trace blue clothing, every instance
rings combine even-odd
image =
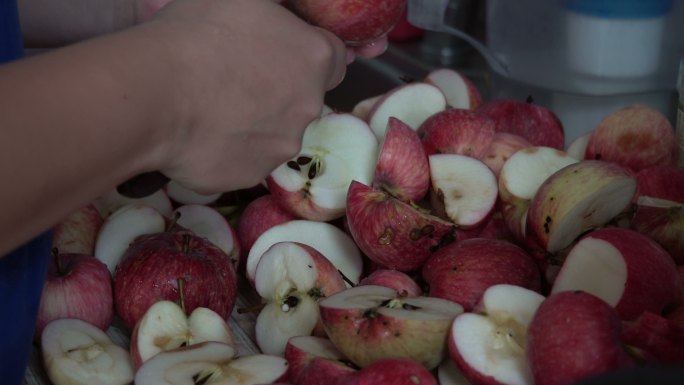
[[[1,335],[0,350],[0,382],[4,385],[18,385],[22,384],[32,346],[33,333],[43,284],[46,276],[51,246],[51,236],[49,232],[44,234],[0,259],[0,331]],[[16,0],[0,0],[0,64],[23,56],[22,42]]]

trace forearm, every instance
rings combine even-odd
[[[161,156],[164,132],[160,129],[173,126],[168,110],[173,108],[172,93],[163,86],[174,86],[167,81],[174,78],[172,64],[164,63],[163,49],[148,34],[128,31],[44,54],[0,67],[0,122],[3,139],[0,143],[0,167],[5,183],[0,192],[0,256],[39,232],[48,228],[73,210],[91,201],[100,194],[135,174],[155,168]]]
[[[26,46],[33,48],[45,48],[61,46],[104,34],[120,30],[134,24],[138,17],[137,1],[133,0],[18,0],[20,17]]]

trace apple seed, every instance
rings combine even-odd
[[[298,163],[299,162],[291,161],[293,160],[289,161],[286,164],[288,167],[296,171],[301,171],[301,169]]]

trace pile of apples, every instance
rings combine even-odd
[[[359,103],[349,113],[326,110],[306,128],[300,153],[274,170],[237,212],[226,211],[221,198],[229,194],[199,195],[171,181],[163,190],[142,199],[129,199],[113,191],[73,214],[54,229],[54,262],[44,288],[36,333],[49,379],[55,384],[268,384],[570,384],[589,377],[644,364],[684,364],[684,169],[678,166],[673,126],[660,113],[644,105],[632,105],[608,115],[596,128],[566,146],[562,125],[551,111],[530,101],[500,100],[483,101],[471,81],[452,69],[436,69],[421,81],[411,82]],[[240,356],[228,320],[234,312],[238,293],[258,295],[254,336],[261,353]],[[117,346],[105,332],[114,326],[129,334],[130,346]]]
[[[452,69],[440,68],[424,77],[360,102],[349,112],[326,110],[306,128],[299,154],[275,169],[238,209],[224,207],[226,194],[199,195],[171,181],[163,190],[142,199],[129,199],[111,190],[54,227],[54,261],[43,290],[35,335],[47,375],[53,384],[317,384],[352,385],[499,384],[562,385],[641,364],[675,365],[684,363],[684,170],[678,166],[674,129],[663,115],[646,105],[630,105],[607,116],[599,125],[567,146],[562,124],[551,111],[528,100],[483,100],[471,81]],[[257,311],[254,334],[259,353],[242,355],[228,321],[236,312]],[[347,43],[359,43],[382,36],[403,11],[404,1],[390,1],[385,9],[371,2],[349,1],[364,9],[384,9],[385,27],[345,37]],[[313,17],[345,14],[343,10],[321,12],[321,1],[287,1],[304,18],[333,30],[334,22]],[[127,347],[114,343],[106,332],[117,327],[130,337]],[[236,308],[237,295],[261,299],[249,309]],[[360,32],[364,27],[358,25],[335,33]]]

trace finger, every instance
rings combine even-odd
[[[356,55],[368,58],[373,58],[381,55],[387,50],[388,46],[388,41],[386,37],[384,37],[370,43],[360,46],[354,48]]]
[[[330,65],[328,81],[326,87],[326,91],[334,88],[342,82],[346,73],[346,67],[348,63],[348,49],[342,41],[332,33],[319,27],[319,30],[323,36],[327,39],[333,49],[332,59]]]

